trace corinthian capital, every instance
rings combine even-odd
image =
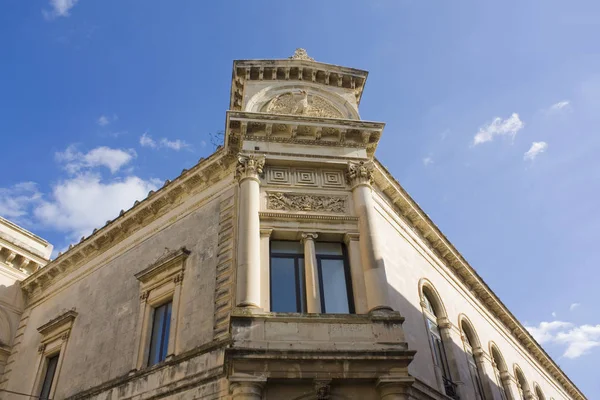
[[[236,177],[240,180],[246,178],[253,178],[257,179],[259,174],[263,173],[263,169],[265,162],[265,157],[261,155],[238,155],[238,163],[236,169]]]
[[[347,181],[353,186],[359,184],[370,184],[372,180],[372,171],[374,167],[372,161],[364,162],[349,162],[348,165],[346,175]]]

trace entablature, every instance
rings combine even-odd
[[[361,149],[366,151],[365,157],[372,157],[376,149],[384,128],[385,123],[357,120],[347,120],[297,115],[285,115],[247,112],[227,111],[227,144],[241,146],[246,141],[314,146],[321,147],[334,147],[350,149]]]

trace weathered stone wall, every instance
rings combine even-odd
[[[184,246],[191,252],[186,261],[181,295],[179,327],[179,349],[184,353],[213,340],[214,301],[220,210],[222,200],[233,196],[234,190],[221,184],[214,188],[222,191],[196,209],[188,210],[202,195],[191,197],[174,210],[124,241],[131,240],[133,245],[115,254],[101,254],[107,261],[94,268],[82,267],[56,284],[56,290],[31,306],[19,353],[11,367],[7,389],[19,392],[30,393],[33,387],[40,355],[36,352],[41,337],[36,329],[67,309],[75,308],[78,313],[69,338],[54,398],[65,398],[107,382],[127,376],[134,366],[134,356],[140,300],[139,283],[134,275],[147,267],[164,254],[166,249],[174,250]],[[202,362],[201,369],[212,369],[220,358],[214,357]],[[179,375],[185,375],[185,371],[172,371],[170,376],[159,378],[161,385]],[[199,388],[194,395],[173,398],[209,398]],[[138,388],[150,389],[146,378],[142,377]],[[134,242],[144,235],[148,236],[138,243]]]
[[[481,344],[487,362],[491,367],[490,352],[490,342],[495,343],[504,357],[510,375],[514,378],[514,366],[518,365],[523,371],[532,391],[534,381],[539,385],[547,398],[562,399],[571,398],[562,389],[516,341],[507,330],[468,290],[415,233],[380,196],[376,194],[378,217],[378,225],[385,262],[390,295],[394,306],[406,320],[403,325],[406,341],[410,349],[418,351],[409,368],[411,375],[432,387],[442,390],[436,379],[433,363],[433,357],[428,339],[428,333],[420,302],[419,283],[422,278],[429,280],[439,294],[449,320],[452,325],[450,329],[453,343],[447,351],[455,355],[460,377],[452,376],[453,380],[458,381],[463,378],[461,395],[463,400],[475,398],[474,387],[468,371],[467,357],[460,337],[459,318],[464,315],[470,320]],[[494,376],[490,379],[496,384]]]

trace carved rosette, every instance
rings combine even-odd
[[[346,197],[339,196],[314,195],[276,192],[272,192],[267,194],[267,208],[272,210],[291,211],[325,212],[338,213],[346,213]]]
[[[373,177],[373,172],[374,166],[372,161],[364,162],[349,162],[346,173],[346,177],[348,182],[351,186],[355,186],[361,184],[371,184]]]
[[[250,178],[257,179],[260,174],[262,174],[265,161],[265,157],[260,155],[240,155],[238,158],[238,163],[236,169],[236,178],[240,181],[246,178]]]

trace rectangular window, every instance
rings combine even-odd
[[[45,400],[49,399],[50,393],[54,379],[59,358],[59,354],[56,354],[47,358],[46,365],[46,371],[42,385],[40,395],[39,394],[40,399]]]
[[[304,285],[304,261],[302,245],[298,242],[286,241],[271,241],[271,261],[270,259],[271,270],[270,274],[271,278],[270,292],[271,294],[271,311],[276,312],[297,312],[301,313],[306,311],[306,303]]]
[[[319,286],[322,302],[321,308],[323,313],[339,313],[346,314],[354,312],[351,283],[347,269],[345,247],[340,243],[316,242],[315,244],[319,277]]]
[[[151,336],[148,366],[151,366],[165,360],[167,355],[172,307],[172,302],[168,302],[154,309],[154,313]]]
[[[270,275],[271,311],[276,312],[306,312],[306,301],[304,251],[303,245],[299,242],[293,241],[276,241],[271,241]],[[318,288],[321,300],[321,313],[339,313],[346,314],[354,312],[354,308],[350,278],[348,268],[346,250],[342,243],[315,242],[317,264]]]

